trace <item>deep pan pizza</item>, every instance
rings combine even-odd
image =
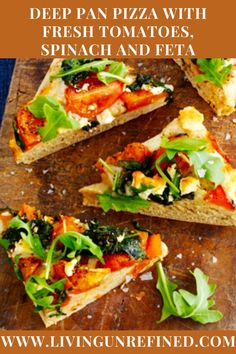
[[[161,240],[159,234],[151,234],[150,231],[146,231],[137,224],[136,229],[120,228],[109,225],[101,225],[96,219],[84,224],[74,217],[61,215],[54,217],[44,216],[34,208],[24,204],[18,213],[13,213],[5,211],[0,214],[0,243],[7,251],[9,257],[13,262],[16,275],[24,283],[26,292],[35,305],[35,310],[39,313],[47,327],[69,316],[123,283],[129,278],[134,278],[140,273],[149,268],[158,260],[162,260],[167,254],[167,247]]]
[[[183,58],[174,60],[182,69],[191,83],[197,90],[200,96],[207,101],[216,113],[220,116],[231,114],[236,108],[236,58],[218,58],[196,59],[181,59]]]
[[[154,110],[168,102],[171,97],[173,87],[157,80],[149,74],[134,73],[134,69],[121,62],[107,59],[55,59],[49,69],[33,100],[20,109],[13,123],[14,136],[9,143],[17,162],[30,163],[63,148],[133,119]]]
[[[121,152],[109,157],[105,160],[99,159],[96,166],[101,173],[102,182],[85,187],[80,190],[83,195],[85,205],[102,207],[105,212],[111,209],[119,211],[139,212],[143,214],[186,221],[220,225],[236,225],[236,171],[230,163],[229,159],[219,146],[216,140],[206,128],[203,123],[204,118],[202,114],[193,107],[187,107],[179,112],[179,116],[166,126],[160,134],[143,143],[131,143]]]

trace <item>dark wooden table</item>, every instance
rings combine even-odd
[[[104,157],[124,148],[128,142],[143,141],[160,132],[164,126],[177,116],[179,109],[192,104],[206,116],[205,124],[214,134],[236,165],[236,133],[235,114],[225,118],[214,118],[214,113],[185,79],[183,73],[172,60],[152,60],[132,60],[132,64],[139,64],[138,69],[143,72],[151,72],[159,78],[164,78],[175,87],[174,99],[169,105],[149,114],[83,142],[77,144],[28,166],[15,164],[8,143],[12,120],[18,108],[32,98],[49,65],[49,60],[18,60],[13,77],[3,124],[0,151],[0,207],[18,208],[22,202],[27,202],[41,209],[44,213],[53,214],[59,213],[76,214],[83,221],[90,218],[98,218],[103,222],[121,226],[128,226],[133,219],[156,232],[160,232],[169,249],[169,254],[164,263],[165,268],[169,276],[176,280],[181,287],[194,290],[194,282],[188,270],[199,267],[210,276],[210,281],[218,284],[215,297],[217,308],[223,312],[224,317],[220,322],[203,326],[192,321],[170,318],[160,325],[155,324],[159,318],[162,304],[160,295],[155,288],[156,278],[155,268],[152,269],[153,280],[143,281],[139,278],[127,285],[128,292],[117,289],[59,324],[55,329],[144,329],[156,330],[169,329],[236,329],[236,304],[235,253],[236,241],[235,228],[211,226],[180,222],[125,213],[110,212],[106,215],[100,210],[82,206],[82,199],[78,191],[82,186],[99,181],[99,175],[95,171],[94,164],[99,156]],[[1,298],[0,317],[0,329],[44,329],[42,321],[33,311],[33,305],[24,292],[24,287],[16,278],[3,250],[1,250],[0,285]]]

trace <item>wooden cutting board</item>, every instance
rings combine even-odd
[[[172,60],[132,60],[131,64],[137,64],[138,71],[154,73],[159,78],[164,78],[176,87],[173,100],[169,105],[151,113],[52,155],[30,165],[16,165],[8,145],[11,123],[19,107],[24,104],[33,97],[50,64],[48,60],[27,60],[17,60],[3,122],[0,152],[0,207],[18,208],[22,202],[27,202],[41,209],[43,213],[54,214],[62,213],[78,215],[82,221],[92,218],[99,218],[102,222],[122,226],[129,226],[134,219],[155,232],[160,232],[169,249],[169,254],[164,263],[167,274],[183,288],[194,290],[194,282],[189,270],[199,267],[210,276],[210,282],[218,284],[215,298],[217,307],[225,316],[220,322],[203,326],[192,321],[170,318],[160,325],[155,324],[160,317],[162,302],[159,292],[155,289],[156,279],[155,266],[152,270],[153,280],[143,281],[139,278],[134,282],[128,283],[126,292],[118,288],[76,314],[55,326],[54,329],[96,329],[100,330],[115,329],[148,329],[153,330],[176,329],[236,329],[236,304],[235,300],[236,290],[235,267],[236,229],[232,227],[220,227],[180,222],[125,213],[110,212],[106,215],[100,210],[82,206],[82,199],[78,191],[82,186],[99,181],[99,175],[95,170],[94,165],[99,156],[103,158],[124,148],[128,142],[144,141],[160,132],[165,125],[178,115],[179,109],[192,104],[206,116],[205,124],[216,137],[236,165],[236,129],[236,113],[227,118],[213,118],[214,114],[207,103],[199,97],[197,93],[188,82],[179,68]],[[0,285],[1,296],[0,329],[43,329],[44,326],[39,316],[33,312],[33,305],[26,295],[23,286],[16,278],[3,250],[1,250]]]

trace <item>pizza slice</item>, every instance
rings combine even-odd
[[[16,162],[30,163],[52,153],[97,134],[154,110],[166,104],[170,99],[173,89],[173,85],[167,85],[146,74],[135,73],[133,68],[122,62],[106,59],[54,59],[33,100],[20,109],[13,123],[14,136],[10,141],[10,146],[13,150]]]
[[[236,170],[232,166],[228,158],[218,145],[216,140],[207,130],[203,124],[204,116],[193,107],[187,107],[179,112],[179,116],[166,126],[160,134],[143,143],[131,143],[121,152],[109,157],[105,160],[99,159],[96,166],[101,173],[102,182],[84,187],[80,191],[83,195],[83,201],[85,205],[102,207],[105,212],[111,209],[118,211],[138,212],[147,215],[192,222],[220,225],[236,225]]]
[[[228,115],[235,111],[236,105],[236,59],[234,58],[229,59],[221,58],[210,58],[206,59],[176,59],[175,61],[185,73],[191,83],[197,90],[199,94],[205,101],[209,103],[213,110],[220,116]]]
[[[61,215],[55,218],[44,216],[34,208],[24,204],[18,214],[5,211],[0,213],[0,245],[4,247],[13,263],[16,275],[24,284],[26,292],[35,305],[35,309],[39,314],[47,327],[57,323],[104,295],[114,288],[134,278],[140,273],[151,267],[158,260],[162,260],[167,254],[167,247],[161,240],[159,234],[153,234],[136,224],[136,229],[120,228],[109,225],[101,225],[96,219],[84,224],[74,217]]]

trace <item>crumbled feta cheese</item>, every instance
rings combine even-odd
[[[49,188],[47,192],[47,194],[53,194],[54,192],[54,190]]]
[[[125,111],[126,113],[126,108],[124,102],[121,100],[117,100],[109,109],[109,110],[113,117],[114,116],[118,116],[124,113]]]
[[[206,129],[203,124],[204,116],[198,111],[193,107],[185,107],[184,109],[180,111],[178,119],[180,124],[180,125],[184,131],[193,136],[198,135],[204,136],[206,133]]]
[[[141,282],[142,281],[148,281],[153,279],[152,271],[151,273],[150,271],[145,273],[144,273],[140,275]]]
[[[97,120],[101,125],[105,124],[109,124],[110,123],[114,120],[114,116],[111,113],[109,109],[105,109],[103,112],[98,115],[97,116]]]
[[[185,177],[180,180],[180,187],[181,195],[185,195],[194,192],[198,191],[197,190],[200,186],[199,180],[193,177],[189,176],[187,177]]]
[[[32,250],[29,246],[25,240],[21,239],[19,239],[21,240],[15,243],[15,247],[11,255],[14,259],[17,255],[20,255],[22,257],[28,256],[32,254],[33,254]]]
[[[88,91],[89,87],[89,83],[85,83],[85,85],[84,83],[82,87],[81,90]]]
[[[73,274],[74,269],[77,263],[77,259],[73,259],[69,262],[66,262],[65,266],[64,270],[65,268],[65,272],[67,276],[72,276]]]
[[[217,257],[213,256],[212,257],[212,263],[214,264],[218,262],[218,261]]]
[[[162,86],[158,86],[156,87],[149,84],[143,84],[141,88],[142,89],[146,91],[148,91],[152,93],[153,95],[157,95],[163,92],[164,91],[164,87]]]
[[[127,293],[129,290],[129,288],[125,287],[121,287],[121,290],[125,293]]]
[[[134,83],[136,79],[136,75],[130,74],[129,74],[125,77],[126,85],[130,85]]]
[[[62,190],[62,195],[66,195],[67,194],[67,190],[65,189]]]
[[[176,173],[176,164],[172,164],[171,166],[167,168],[167,171],[169,175],[171,178],[172,179],[173,179]]]
[[[117,240],[119,243],[123,241],[125,237],[124,234],[119,236],[118,235]]]

